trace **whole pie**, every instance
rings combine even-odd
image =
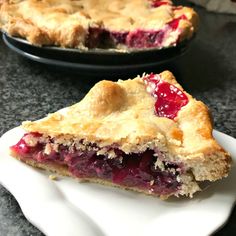
[[[72,0],[0,0],[0,27],[10,35],[24,38],[34,45],[54,45],[64,47],[87,49],[90,48],[101,48],[121,50],[122,51],[155,48],[159,49],[174,46],[183,41],[191,38],[196,30],[198,22],[198,17],[194,10],[188,7],[178,6],[174,6],[170,0]]]
[[[41,120],[24,122],[22,126],[26,132],[16,145],[11,147],[11,152],[13,156],[30,165],[73,177],[82,180],[110,185],[166,198],[172,195],[186,195],[192,197],[193,193],[200,190],[201,182],[218,180],[228,175],[231,163],[230,155],[220,146],[212,136],[212,124],[208,109],[202,102],[196,100],[179,85],[171,72],[165,71],[159,74],[145,74],[136,78],[118,82],[104,81],[98,82],[80,102],[76,104],[49,115]]]

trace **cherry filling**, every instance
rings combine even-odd
[[[143,30],[135,30],[137,31],[130,32],[127,37],[126,40],[126,44],[128,47],[141,48],[159,47],[161,47],[165,36],[166,31],[162,30],[157,31],[151,30],[147,31]]]
[[[98,178],[111,181],[116,184],[124,186],[132,187],[158,194],[165,195],[173,193],[179,190],[181,186],[181,182],[177,180],[177,177],[184,172],[181,163],[171,163],[164,160],[164,154],[155,150],[147,150],[142,153],[138,153],[126,154],[122,151],[113,147],[109,147],[109,151],[113,151],[117,156],[114,158],[110,158],[106,155],[98,155],[97,152],[99,149],[96,145],[92,144],[88,145],[86,150],[81,150],[63,145],[59,145],[56,151],[52,149],[49,153],[45,151],[47,145],[54,145],[52,138],[49,143],[45,143],[38,141],[34,146],[30,146],[25,142],[27,135],[35,136],[35,133],[28,133],[15,145],[11,147],[12,151],[18,154],[23,159],[32,159],[35,161],[42,163],[54,163],[66,166],[68,169],[74,176],[82,178]],[[161,166],[156,164],[158,157],[161,163]]]
[[[155,107],[155,112],[157,116],[164,117],[171,119],[175,118],[182,107],[188,104],[188,98],[180,89],[173,85],[161,80],[160,75],[151,74],[144,77],[144,80],[147,86],[147,90],[156,98]]]
[[[132,48],[147,48],[156,47],[160,48],[164,46],[165,42],[165,41],[173,32],[177,31],[179,24],[180,20],[187,19],[185,15],[182,15],[182,16],[172,20],[162,29],[160,30],[143,30],[139,29],[134,31],[126,32],[111,32],[110,35],[112,39],[115,44],[124,44],[128,47]],[[173,45],[178,42],[180,32],[176,32],[175,40],[169,44]]]
[[[163,1],[159,0],[155,0],[151,1],[151,7],[155,8],[159,7],[163,5],[171,5],[170,2]]]
[[[187,17],[184,15],[183,15],[179,17],[174,19],[168,23],[168,26],[173,30],[177,30],[177,29],[179,26],[180,20],[187,20]]]
[[[185,20],[187,19],[185,15],[183,15],[167,23],[162,29],[158,30],[148,30],[138,29],[133,31],[127,32],[110,31],[106,29],[100,28],[90,27],[88,31],[88,35],[85,44],[89,48],[115,48],[119,45],[124,45],[130,48],[148,48],[155,47],[160,48],[168,46],[174,45],[178,42],[179,38],[180,31],[178,29],[180,20]],[[169,41],[167,45],[166,42],[170,37],[172,41]],[[157,4],[165,4],[168,2],[160,2]],[[173,36],[173,32],[175,33]]]
[[[117,44],[126,44],[126,40],[128,33],[129,32],[110,32],[110,36],[116,45]]]

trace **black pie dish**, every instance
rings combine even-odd
[[[184,54],[186,51],[193,38],[182,42],[175,46],[162,49],[157,49],[137,50],[128,52],[104,49],[92,49],[86,50],[65,48],[50,46],[46,46],[40,47],[32,45],[26,40],[19,38],[10,36],[4,32],[2,36],[5,43],[10,49],[23,56],[31,60],[41,63],[68,69],[74,69],[84,73],[95,74],[99,72],[107,74],[116,71],[117,73],[122,72],[131,72],[135,70],[143,71],[147,68],[158,66],[171,61]]]

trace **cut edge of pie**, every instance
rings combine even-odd
[[[93,48],[102,48],[124,52],[135,50],[140,50],[152,48],[160,49],[175,46],[180,42],[190,39],[197,30],[198,22],[198,15],[192,8],[180,6],[174,6],[170,0],[125,0],[121,1],[115,0],[111,1],[101,0],[94,2],[94,0],[83,0],[79,1],[67,0],[44,0],[40,1],[34,0],[24,0],[16,1],[4,0],[0,2],[0,28],[5,32],[12,36],[24,38],[29,42],[34,45],[40,46],[47,45],[72,48],[79,48],[83,50],[87,50]]]
[[[15,145],[11,147],[12,155],[30,165],[82,180],[110,185],[158,196],[164,199],[172,195],[186,195],[192,197],[193,193],[201,190],[201,183],[207,181],[214,181],[227,176],[231,165],[231,157],[216,141],[212,135],[212,124],[208,108],[201,102],[196,100],[179,85],[171,72],[165,71],[160,74],[148,74],[124,81],[120,80],[118,82],[104,81],[98,82],[89,92],[82,101],[68,108],[56,112],[41,120],[24,122],[23,127],[26,131],[24,137]]]

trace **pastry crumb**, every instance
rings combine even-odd
[[[56,181],[57,179],[58,181],[58,176],[51,174],[50,176],[49,174],[49,179],[52,180]]]

